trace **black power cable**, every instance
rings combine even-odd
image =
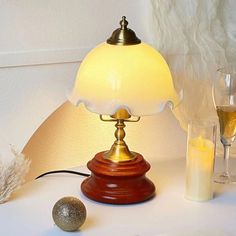
[[[86,173],[74,171],[68,170],[54,170],[56,171],[52,171],[46,172],[42,174],[35,178],[36,179],[38,179],[47,175],[61,173],[66,173],[78,175],[86,177],[88,177],[91,175]]]

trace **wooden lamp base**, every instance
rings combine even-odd
[[[104,152],[97,153],[92,160],[88,162],[87,166],[91,172],[91,176],[84,180],[81,185],[81,189],[84,195],[93,200],[100,202],[114,204],[126,204],[142,202],[147,200],[151,198],[155,195],[155,187],[153,183],[145,176],[146,172],[150,169],[150,164],[144,160],[143,156],[138,153],[134,153],[137,155],[134,160],[117,163],[108,160],[103,157]]]

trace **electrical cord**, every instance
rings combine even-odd
[[[86,173],[74,171],[68,170],[54,170],[56,171],[52,171],[46,172],[42,174],[35,178],[35,180],[45,176],[48,175],[60,173],[66,173],[78,175],[86,177],[88,177],[91,175]]]

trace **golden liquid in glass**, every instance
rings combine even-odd
[[[236,133],[236,106],[217,106],[216,108],[219,119],[220,125],[220,131],[221,137],[227,140],[233,141],[235,137]]]

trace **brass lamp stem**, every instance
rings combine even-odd
[[[115,132],[116,141],[115,142],[118,146],[118,144],[120,145],[124,145],[125,143],[125,141],[123,140],[125,136],[125,132],[124,129],[126,126],[124,122],[124,120],[120,119],[118,119],[116,124],[115,127],[117,128]]]
[[[109,151],[105,153],[104,154],[104,158],[111,160],[113,162],[120,162],[129,161],[135,158],[135,154],[130,151],[127,145],[124,140],[125,134],[124,128],[125,128],[124,120],[122,119],[117,119],[116,128],[115,134],[116,140]]]
[[[133,160],[136,156],[136,154],[130,151],[127,145],[124,140],[125,134],[124,127],[125,129],[125,121],[130,118],[130,116],[126,110],[122,109],[118,110],[113,116],[110,116],[115,119],[110,120],[106,120],[102,119],[102,120],[107,121],[116,121],[116,126],[115,124],[116,129],[115,134],[116,140],[112,146],[110,150],[104,153],[104,158],[111,160],[113,162],[117,162],[115,163]],[[137,120],[133,121],[136,122],[136,121]]]

